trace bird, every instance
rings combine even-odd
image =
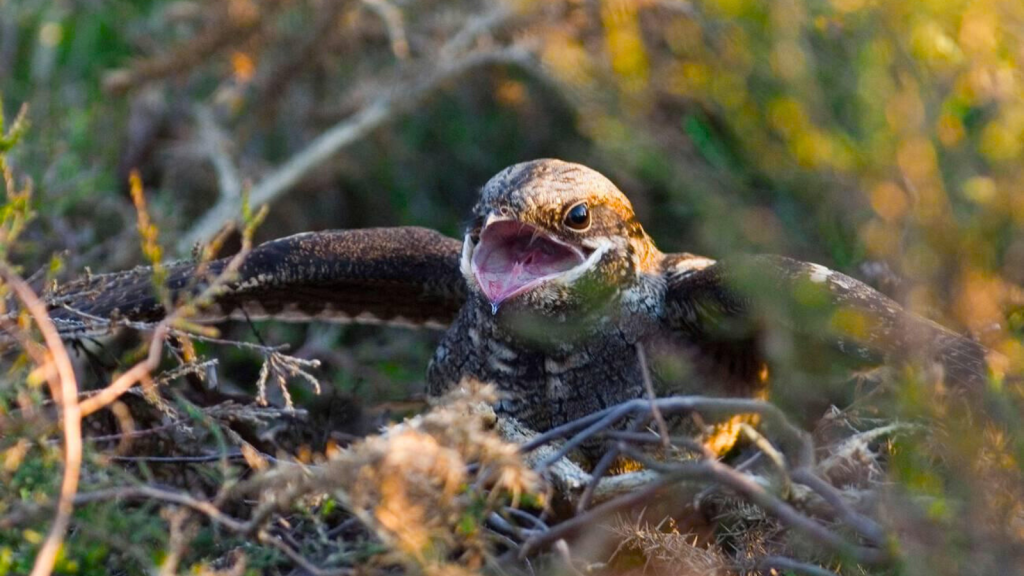
[[[662,253],[641,225],[627,196],[601,173],[582,165],[549,158],[511,165],[485,183],[461,240],[418,226],[306,232],[253,247],[229,282],[190,319],[211,322],[231,317],[340,321],[440,328],[445,331],[427,369],[428,395],[438,398],[469,378],[494,385],[502,395],[494,411],[516,419],[530,430],[542,432],[616,404],[645,396],[646,355],[689,367],[682,377],[700,394],[763,398],[767,393],[765,334],[779,324],[855,359],[899,364],[922,360],[940,367],[946,380],[968,390],[979,390],[987,377],[986,349],[974,340],[913,313],[858,280],[823,266],[774,255],[730,256],[720,261],[688,253]],[[61,285],[45,296],[60,333],[70,338],[86,335],[96,318],[153,322],[167,315],[163,300],[154,295],[152,269],[141,267],[130,271],[95,275]],[[186,261],[164,266],[164,277],[172,301],[195,294],[229,266],[227,258],[202,264]],[[810,308],[811,314],[762,313],[757,304],[765,294],[785,295],[781,309],[794,302]]]

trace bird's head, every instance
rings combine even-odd
[[[483,297],[494,313],[504,310],[539,313],[549,317],[566,317],[593,310],[614,297],[633,282],[654,260],[657,250],[636,219],[630,202],[616,186],[601,174],[584,166],[557,160],[544,159],[514,165],[497,174],[482,188],[480,200],[474,210],[474,221],[466,235],[462,257],[462,271],[472,289]]]

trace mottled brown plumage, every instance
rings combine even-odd
[[[637,345],[658,359],[684,358],[693,368],[686,389],[718,394],[753,395],[762,392],[762,356],[757,340],[764,322],[779,321],[858,358],[937,359],[955,384],[975,385],[985,380],[985,349],[972,341],[903,310],[896,303],[854,279],[819,266],[779,257],[755,256],[721,263],[689,254],[662,254],[636,219],[628,199],[607,178],[583,166],[554,160],[541,160],[510,166],[483,187],[472,225],[461,243],[424,229],[398,228],[307,233],[264,244],[249,254],[238,278],[202,315],[212,321],[244,310],[254,317],[322,318],[368,322],[447,325],[447,331],[428,369],[429,392],[436,397],[467,377],[496,384],[506,395],[497,409],[540,431],[644,393]],[[151,320],[163,316],[163,307],[153,298],[148,268],[73,282],[48,296],[66,335],[78,335],[90,324],[68,308],[96,316]],[[758,293],[806,294],[810,289],[819,308],[810,320],[758,309]],[[171,266],[169,285],[175,293],[196,291],[195,266],[185,263]],[[219,260],[207,272],[215,275],[225,264]]]

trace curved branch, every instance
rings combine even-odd
[[[56,381],[51,370],[48,377],[52,395],[61,405],[65,444],[64,471],[57,509],[53,524],[36,558],[31,576],[45,576],[51,573],[74,507],[74,498],[77,492],[82,463],[81,411],[78,401],[78,387],[75,373],[66,349],[43,303],[27,283],[5,262],[0,262],[0,276],[11,288],[28,309],[43,336],[49,354],[41,358],[44,366],[50,362],[54,362],[56,369]]]

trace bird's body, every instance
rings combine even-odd
[[[610,335],[585,345],[574,345],[545,350],[538,347],[522,347],[496,334],[494,322],[478,320],[484,315],[479,310],[465,309],[445,336],[435,354],[428,371],[429,390],[431,395],[438,395],[465,377],[495,384],[504,394],[497,411],[514,416],[532,429],[545,430],[569,420],[584,416],[618,402],[637,397],[642,386],[631,338],[614,330],[614,324],[609,323]],[[594,361],[598,356],[604,361]]]
[[[639,285],[609,300],[607,309],[581,326],[579,318],[526,319],[535,326],[504,327],[500,313],[492,315],[489,302],[483,300],[465,305],[442,339],[428,369],[429,393],[438,397],[464,378],[492,383],[505,393],[496,410],[514,417],[532,429],[542,431],[630,399],[644,396],[644,376],[641,353],[653,360],[648,377],[659,378],[658,357],[680,358],[698,369],[687,376],[705,383],[689,382],[692,391],[720,395],[756,396],[765,383],[757,377],[762,365],[748,351],[734,350],[733,365],[727,370],[715,371],[721,361],[701,363],[701,344],[673,331],[664,315],[664,270],[654,268],[637,280]],[[707,264],[706,259],[694,259],[697,265]]]
[[[333,318],[356,321],[448,326],[428,370],[429,393],[437,397],[466,378],[493,383],[505,394],[497,409],[540,431],[644,394],[642,353],[687,364],[688,391],[747,396],[763,390],[763,356],[756,340],[765,318],[754,309],[757,292],[794,293],[810,287],[823,295],[822,322],[792,321],[794,330],[808,332],[854,356],[877,356],[906,360],[918,353],[943,365],[953,380],[977,382],[985,378],[984,349],[971,341],[903,310],[896,303],[853,279],[819,266],[777,257],[750,257],[728,265],[688,254],[662,254],[637,220],[626,197],[607,178],[585,167],[553,159],[513,165],[490,180],[482,190],[473,221],[462,242],[419,228],[391,228],[301,234],[254,248],[228,289],[200,312],[210,321],[244,311],[252,317]],[[165,312],[153,295],[148,272],[135,272],[96,277],[67,285],[50,295],[54,315],[70,337],[89,323],[80,315],[156,320]],[[170,268],[168,284],[175,294],[196,292],[196,266],[185,263]],[[226,261],[214,262],[205,273],[218,274]],[[837,310],[857,322],[836,323]]]

